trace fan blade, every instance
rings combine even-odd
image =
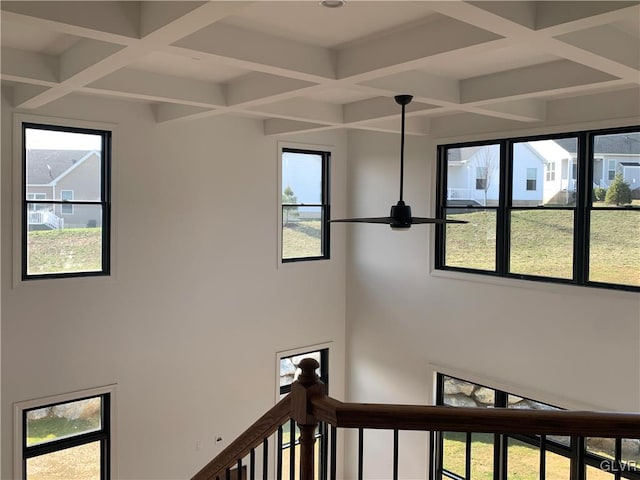
[[[441,219],[435,218],[415,217],[411,217],[411,224],[464,224],[468,223],[467,221],[455,220]]]
[[[351,222],[356,223],[363,223],[386,224],[391,224],[391,217],[369,217],[367,218],[363,218],[341,219],[336,219],[328,221],[332,223],[342,222],[343,223]]]

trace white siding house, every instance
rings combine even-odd
[[[575,160],[570,153],[553,140],[516,143],[514,149],[513,181],[512,186],[513,206],[533,206],[550,203],[567,203],[571,201],[576,186],[575,175]],[[462,204],[467,203],[471,205],[494,206],[498,204],[498,189],[500,172],[499,159],[499,150],[497,145],[487,145],[480,147],[466,147],[454,150],[448,161],[448,188],[447,197],[450,204]]]
[[[29,150],[27,154],[27,200],[85,200],[96,201],[100,200],[100,153],[96,151],[62,150]],[[91,205],[31,204],[29,209],[28,222],[30,229],[101,227],[101,209]]]

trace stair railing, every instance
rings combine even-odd
[[[398,440],[398,430],[426,431],[473,432],[504,434],[531,434],[579,437],[640,438],[640,414],[632,413],[549,410],[458,408],[439,406],[345,403],[327,396],[324,386],[315,373],[319,365],[315,359],[307,358],[299,362],[302,372],[297,381],[293,383],[291,393],[267,412],[194,476],[191,480],[252,480],[256,479],[255,454],[262,444],[263,449],[261,474],[263,479],[271,478],[268,463],[268,439],[292,418],[300,429],[299,444],[299,480],[314,480],[316,429],[320,421],[332,426],[332,479],[335,477],[336,428],[358,429],[360,433],[360,464],[362,457],[362,430],[367,429],[385,429],[394,431],[394,478],[397,478]],[[292,429],[289,443],[292,447],[296,444]],[[248,471],[243,461],[248,459]]]

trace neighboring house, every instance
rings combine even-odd
[[[488,145],[481,147],[468,147],[450,150],[448,161],[447,181],[449,186],[447,196],[450,204],[462,204],[466,203],[485,206],[498,205],[499,151],[497,145]]]
[[[99,171],[101,167],[100,153],[96,151],[78,150],[27,150],[27,187],[26,196],[27,200],[99,200],[100,186],[96,179],[102,178]],[[28,221],[30,229],[44,229],[90,227],[100,227],[102,215],[98,208],[92,205],[62,204],[30,204],[29,208]]]
[[[515,143],[514,147],[515,159],[513,177],[513,204],[517,206],[536,206],[541,204],[554,203],[566,204],[571,202],[576,185],[575,178],[575,157],[553,140],[541,140],[543,141]],[[481,147],[468,147],[451,150],[448,162],[448,188],[447,196],[450,204],[466,204],[488,206],[498,205],[499,165],[498,145],[488,145]]]
[[[629,185],[632,191],[637,190],[636,197],[640,198],[640,138],[636,135],[627,134],[623,135],[605,135],[596,137],[594,148],[594,173],[593,184],[607,189],[617,173],[621,173],[625,182]],[[576,143],[569,139],[563,139],[556,141],[571,153],[572,158],[575,163],[576,153]]]

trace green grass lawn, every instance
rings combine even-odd
[[[512,214],[511,272],[523,274],[564,278],[572,278],[573,233],[573,213],[568,211],[546,209],[517,211]],[[640,286],[640,214],[636,211],[592,211],[591,227],[590,280]],[[54,231],[35,231],[28,234],[29,272],[34,274],[43,273],[85,271],[99,271],[101,267],[101,228],[80,228]],[[479,211],[448,216],[466,220],[468,225],[447,225],[446,265],[485,270],[495,270],[496,219],[494,211]],[[317,220],[296,220],[283,225],[283,258],[321,256],[321,222]]]
[[[510,265],[512,273],[572,279],[573,243],[573,213],[569,211],[546,209],[514,211],[512,215]],[[590,263],[590,280],[640,286],[640,214],[636,211],[593,211],[591,220]],[[467,220],[467,225],[447,225],[446,264],[450,266],[486,270],[495,270],[496,215],[494,211],[478,211],[451,215],[447,218]]]
[[[102,267],[102,230],[98,228],[69,228],[71,229],[34,231],[28,233],[27,243],[28,251],[28,272],[32,274],[55,273],[63,273],[81,271],[100,271]]]
[[[507,479],[512,480],[539,480],[540,451],[532,446],[509,438],[507,465]],[[471,469],[471,480],[493,480],[494,447],[492,434],[473,434],[471,449],[472,460]],[[446,432],[444,442],[444,468],[463,477],[465,476],[465,457],[466,445],[464,433]],[[568,458],[551,452],[546,452],[546,471],[545,480],[570,480],[570,462]],[[587,480],[613,480],[613,475],[597,468],[587,467]]]
[[[318,256],[322,255],[321,246],[321,220],[308,220],[304,221],[291,221],[283,225],[283,233],[282,244],[283,250],[282,255],[283,259],[292,258]]]

